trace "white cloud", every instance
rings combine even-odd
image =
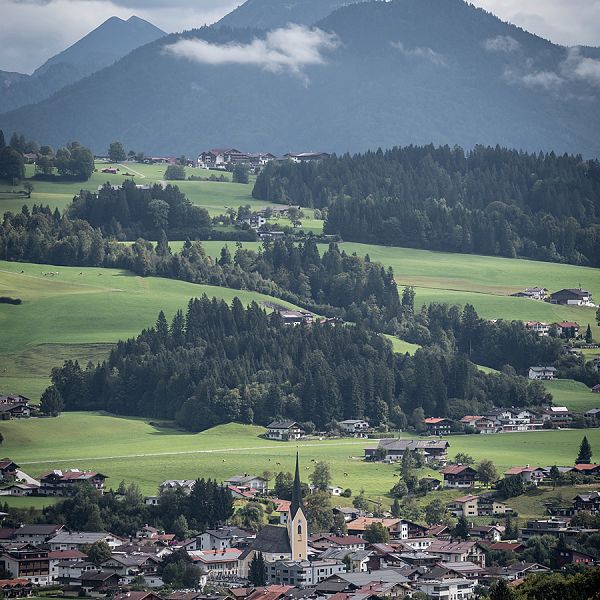
[[[510,36],[499,35],[493,38],[489,38],[484,41],[483,46],[486,51],[493,52],[499,52],[508,53],[516,51],[520,48],[519,42]]]
[[[558,64],[556,71],[546,70],[523,72],[518,72],[508,67],[504,70],[504,78],[511,83],[518,83],[533,88],[541,88],[548,91],[556,92],[567,84],[579,81],[593,86],[600,87],[600,60],[589,58],[582,55],[580,48],[569,48],[565,59]],[[531,63],[528,63],[527,67],[531,67]]]
[[[582,56],[579,48],[569,48],[567,58],[560,64],[560,71],[563,76],[572,79],[577,79],[582,80],[592,85],[600,86],[600,60],[590,58]]]
[[[391,46],[399,51],[403,55],[407,57],[426,60],[440,66],[446,65],[446,58],[441,54],[428,47],[422,47],[406,48],[402,42],[398,41],[399,42],[392,42]]]
[[[470,0],[477,6],[481,7],[508,21],[533,33],[559,44],[570,46],[579,45],[597,46],[600,38],[600,0]]]
[[[175,43],[165,47],[165,51],[175,56],[200,63],[212,65],[234,64],[259,66],[266,70],[277,72],[286,70],[299,75],[305,66],[323,64],[325,60],[323,52],[332,50],[340,45],[336,36],[318,29],[312,29],[302,26],[292,24],[285,27],[268,32],[263,39],[256,38],[247,44],[213,44],[201,39],[181,39]]]
[[[522,83],[528,87],[540,87],[548,91],[555,90],[562,86],[565,81],[564,79],[555,73],[550,71],[540,71],[536,72],[530,73],[524,75],[520,78]]]

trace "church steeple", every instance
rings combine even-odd
[[[308,528],[302,500],[302,490],[300,478],[299,463],[299,457],[297,451],[294,482],[292,490],[292,499],[289,511],[287,526],[292,557],[292,560],[306,560],[308,556],[308,548],[307,544],[308,536]]]
[[[292,492],[292,499],[290,509],[290,514],[293,519],[297,512],[299,508],[304,509],[302,498],[302,490],[299,472],[299,456],[297,451],[296,461],[295,474]]]

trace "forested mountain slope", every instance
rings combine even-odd
[[[26,75],[0,72],[0,112],[4,112],[41,101],[60,89],[112,64],[136,48],[164,36],[166,33],[145,20],[132,16],[126,21],[116,17],[112,17],[62,52],[49,59],[30,76]]]
[[[55,145],[74,138],[102,152],[114,138],[148,153],[195,154],[204,148],[227,146],[276,152],[311,150],[351,151],[413,143],[448,143],[471,147],[479,143],[528,149],[579,152],[585,155],[600,155],[599,82],[592,76],[598,60],[585,56],[588,51],[563,48],[530,34],[460,0],[394,0],[390,2],[364,2],[340,8],[318,23],[321,33],[294,27],[270,35],[262,31],[205,28],[164,38],[136,50],[112,66],[37,104],[0,116],[0,126],[9,135],[14,129]]]
[[[340,7],[362,1],[363,0],[247,0],[243,4],[217,22],[217,26],[223,26],[237,28],[271,29],[284,26],[289,23],[295,23],[307,25],[312,25],[324,18]]]

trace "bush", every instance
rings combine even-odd
[[[23,302],[20,298],[13,298],[5,296],[0,296],[0,304],[4,304],[19,305]]]
[[[343,497],[348,498],[352,496],[352,491],[350,488],[346,488],[340,495]]]

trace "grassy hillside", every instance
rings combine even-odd
[[[579,412],[584,412],[593,408],[600,407],[600,394],[594,393],[583,383],[570,380],[546,381],[544,386],[552,393],[555,405],[565,405],[571,410]]]
[[[232,424],[219,426],[196,435],[137,419],[121,418],[98,413],[65,413],[57,418],[4,422],[0,427],[5,439],[2,451],[22,466],[25,471],[35,475],[52,468],[76,467],[100,470],[110,477],[108,485],[116,487],[122,479],[138,482],[146,494],[154,493],[158,484],[167,478],[215,477],[220,480],[239,473],[261,473],[265,471],[292,470],[295,453],[299,448],[303,471],[303,479],[307,480],[314,459],[330,462],[334,484],[353,489],[355,493],[364,488],[368,496],[390,502],[385,496],[395,481],[398,466],[363,462],[364,447],[375,442],[357,439],[344,439],[327,441],[307,440],[296,444],[271,441],[258,437],[265,430],[260,427]],[[492,458],[501,473],[511,466],[527,463],[534,464],[573,464],[582,435],[581,431],[550,431],[530,434],[504,434],[493,436],[458,436],[449,438],[451,456],[458,452],[467,452],[477,460]],[[593,449],[600,448],[600,430],[587,430],[587,434]]]
[[[0,304],[0,392],[23,393],[35,400],[47,385],[50,369],[69,358],[97,361],[106,355],[112,343],[137,334],[144,328],[153,324],[159,311],[164,310],[168,318],[179,308],[185,309],[189,299],[204,294],[221,298],[229,302],[237,295],[245,303],[252,301],[262,302],[271,298],[255,293],[157,278],[142,278],[121,270],[61,267],[0,261],[0,295],[22,298],[23,304],[17,306]]]
[[[48,182],[29,179],[35,188],[30,199],[25,198],[8,193],[0,193],[0,214],[9,211],[20,211],[23,205],[43,204],[63,210],[70,204],[74,196],[82,189],[94,191],[107,182],[113,185],[120,185],[126,180],[133,180],[136,184],[145,185],[163,181],[166,165],[162,164],[151,165],[132,163],[112,165],[97,161],[96,170],[87,182]],[[224,175],[228,182],[194,181],[175,181],[170,183],[178,186],[187,196],[193,204],[206,208],[212,217],[225,213],[228,207],[237,208],[242,205],[249,205],[256,209],[272,204],[268,202],[254,200],[251,195],[254,182],[253,175],[248,184],[231,183],[231,173],[186,167],[187,176],[207,177]],[[107,166],[119,168],[120,172],[116,175],[101,173],[101,170]],[[14,189],[18,191],[22,186],[15,188],[0,181],[0,192],[9,192]],[[322,229],[322,222],[312,223],[308,224],[310,229]],[[34,173],[34,165],[27,165],[27,177],[32,177]],[[130,173],[131,177],[123,174]]]

